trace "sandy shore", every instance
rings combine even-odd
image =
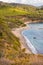
[[[14,29],[13,27],[12,32],[15,36],[16,34],[16,37],[18,37],[20,41],[21,45],[21,49],[25,48],[26,49],[25,53],[30,53],[31,55],[31,52],[28,46],[27,45],[26,41],[24,37],[21,32],[24,30],[28,30],[29,28],[28,24],[27,26]],[[26,24],[27,24],[27,23],[26,22]]]

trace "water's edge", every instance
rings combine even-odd
[[[27,37],[23,34],[23,33],[22,31],[22,35],[26,41],[28,47],[29,47],[33,54],[37,54],[37,52],[35,48],[31,43]]]

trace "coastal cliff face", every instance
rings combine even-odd
[[[19,38],[18,38],[14,35],[11,33],[12,28],[16,29],[17,28],[27,26],[23,23],[29,21],[30,22],[34,22],[32,21],[37,22],[35,21],[39,22],[37,21],[41,22],[39,21],[43,22],[43,9],[39,8],[29,5],[16,4],[12,3],[14,4],[10,3],[11,4],[0,2],[0,65],[43,65],[43,55],[39,55],[27,54],[25,53],[25,49],[21,49],[21,45],[19,41]]]

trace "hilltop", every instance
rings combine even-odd
[[[4,17],[6,17],[6,18],[14,18],[15,17],[15,18],[19,18],[20,19],[22,18],[23,21],[28,21],[31,20],[31,21],[34,21],[34,20],[41,20],[39,22],[42,21],[43,22],[43,9],[41,5],[41,8],[40,7],[36,7],[31,5],[25,5],[25,4],[17,4],[17,3],[3,3],[3,2],[0,2],[0,15],[4,15]],[[25,18],[23,19],[23,18]],[[3,11],[2,11],[3,10]],[[6,10],[7,10],[7,11]],[[5,12],[5,13],[4,13]],[[38,21],[37,22],[38,22]]]

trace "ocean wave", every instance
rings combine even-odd
[[[33,54],[37,54],[37,52],[35,48],[29,40],[23,33],[22,31],[22,34],[26,41],[27,45],[31,50]]]

